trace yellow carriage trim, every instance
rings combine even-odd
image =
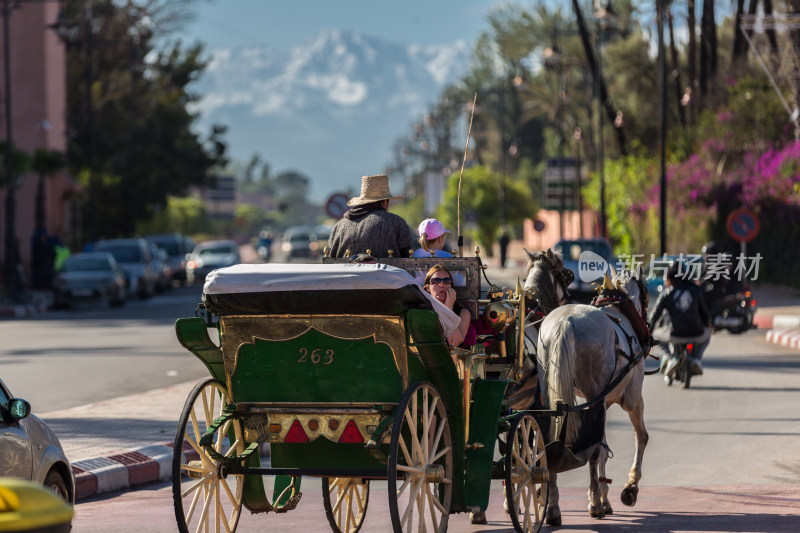
[[[296,443],[311,442],[321,437],[337,443],[366,443],[370,438],[385,415],[371,411],[345,409],[329,410],[325,412],[309,412],[305,410],[260,410],[254,409],[243,419],[244,433],[245,440],[249,442],[276,443]]]

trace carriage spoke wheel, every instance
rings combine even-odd
[[[414,383],[405,393],[397,409],[391,435],[388,472],[389,507],[394,533],[426,532],[433,533],[446,531],[452,498],[453,470],[453,456],[452,437],[444,403],[440,395],[432,384],[425,382]]]
[[[322,478],[323,503],[327,518],[334,533],[355,533],[359,531],[363,523],[367,508],[369,496],[369,480],[364,480],[357,478]]]
[[[217,380],[208,379],[197,384],[189,395],[180,418],[173,453],[172,476],[173,497],[178,529],[182,533],[215,531],[232,533],[236,528],[242,508],[244,475],[225,474],[220,462],[213,459],[198,443],[208,427],[222,412],[230,401],[225,386]],[[214,450],[221,455],[231,457],[243,454],[245,447],[241,424],[238,420],[230,420],[217,430],[213,443]]]
[[[534,533],[540,530],[544,521],[547,502],[548,479],[549,475],[542,432],[531,414],[522,413],[514,419],[508,434],[505,475],[505,488],[508,511],[515,529],[521,533]]]

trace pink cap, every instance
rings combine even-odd
[[[433,240],[439,237],[445,233],[451,233],[445,229],[441,222],[436,219],[430,218],[421,222],[418,229],[420,237],[421,235],[426,234],[428,240]]]

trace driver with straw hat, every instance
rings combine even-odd
[[[389,258],[389,250],[393,251],[394,257],[408,257],[411,249],[411,230],[403,218],[387,211],[390,200],[401,199],[401,196],[392,196],[389,187],[388,176],[381,174],[362,177],[360,196],[351,198],[347,203],[351,207],[335,225],[330,234],[328,247],[331,257],[344,257],[347,249],[353,254],[364,253],[369,249],[373,258]]]

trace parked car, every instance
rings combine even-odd
[[[311,227],[301,226],[288,228],[284,233],[281,248],[287,259],[291,259],[300,257],[305,258],[309,258],[316,254],[319,248],[316,235]]]
[[[196,283],[203,282],[208,273],[216,269],[234,265],[241,262],[238,244],[231,240],[216,240],[212,241],[208,241],[197,244],[192,252],[187,259],[186,274],[188,283]]]
[[[157,274],[157,280],[155,290],[160,293],[170,288],[172,283],[172,268],[171,268],[168,256],[164,250],[152,242],[149,242],[151,253],[153,267]]]
[[[54,278],[53,285],[54,307],[66,307],[80,301],[99,301],[106,302],[113,307],[124,305],[126,297],[126,276],[115,260],[113,255],[107,252],[88,252],[73,255],[66,259]]]
[[[75,492],[75,482],[71,466],[57,437],[45,423],[31,412],[31,405],[25,400],[14,397],[6,385],[0,379],[0,477],[12,477],[25,479],[39,484],[50,490],[71,504],[74,504]]]
[[[120,239],[102,240],[96,243],[93,249],[95,251],[104,251],[112,254],[121,268],[125,272],[128,283],[128,296],[136,295],[143,299],[148,298],[154,294],[158,278],[158,274],[153,267],[150,247],[147,241],[141,238],[129,238],[127,239]]]
[[[166,252],[173,279],[182,283],[186,281],[186,256],[195,248],[195,242],[190,238],[178,233],[170,233],[168,234],[159,234],[149,235],[144,238],[150,242],[155,244]]]
[[[596,277],[589,279],[584,275],[585,280],[581,278],[579,260],[582,252],[592,252],[603,259],[607,263],[616,267],[617,261],[609,242],[603,238],[592,238],[588,239],[561,240],[556,243],[554,250],[561,254],[564,264],[574,275],[574,280],[568,288],[571,294],[578,299],[584,299],[596,292],[591,283],[602,282],[602,272]]]

